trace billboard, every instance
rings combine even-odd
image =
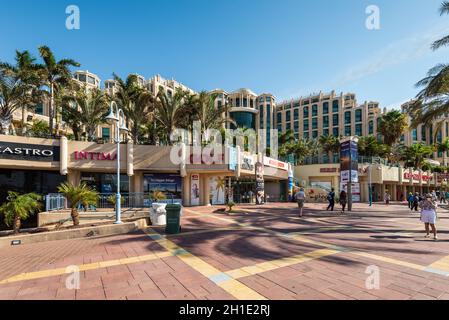
[[[209,196],[210,204],[213,205],[221,205],[225,204],[225,196],[226,180],[224,176],[214,176],[209,178],[209,183],[210,189]]]
[[[354,183],[359,183],[358,168],[358,147],[356,141],[349,140],[342,143],[340,147],[340,175],[342,183],[346,183],[350,181]]]

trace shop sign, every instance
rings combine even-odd
[[[192,174],[191,177],[191,205],[194,206],[199,206],[200,202],[200,178],[198,174]]]
[[[288,170],[288,166],[287,163],[271,158],[267,157],[264,157],[264,165],[270,167],[287,171]]]
[[[338,171],[338,169],[336,168],[320,168],[320,173],[337,173]]]
[[[409,180],[413,178],[414,181],[418,181],[422,179],[422,180],[427,182],[431,180],[432,178],[433,177],[428,175],[417,173],[413,173],[413,174],[409,172],[405,172],[404,175],[404,179],[405,179]]]
[[[264,183],[264,164],[260,162],[257,162],[255,166],[256,187],[256,204],[260,205],[264,204],[265,200]]]
[[[255,168],[253,158],[252,156],[243,155],[242,158],[241,169],[244,170],[253,171],[254,173]]]
[[[60,147],[58,146],[37,145],[17,143],[0,142],[0,159],[12,159],[16,160],[39,161],[60,161]]]
[[[74,158],[76,161],[81,160],[102,161],[113,161],[117,159],[117,154],[108,153],[100,152],[79,151],[78,151],[74,151]]]

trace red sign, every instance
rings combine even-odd
[[[264,165],[267,166],[277,168],[277,169],[288,170],[288,166],[287,163],[279,161],[278,160],[266,157],[264,157]]]
[[[409,179],[413,178],[413,180],[418,181],[422,179],[424,181],[430,181],[432,178],[432,176],[416,173],[411,174],[410,172],[406,172],[405,174],[404,172],[404,179]]]
[[[321,168],[320,171],[320,173],[334,173],[338,172],[338,168]]]
[[[74,156],[75,160],[81,160],[102,161],[113,161],[117,159],[117,154],[108,153],[100,152],[79,151],[78,151],[74,151]]]

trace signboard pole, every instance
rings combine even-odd
[[[349,160],[350,165],[349,178],[349,182],[347,186],[348,205],[348,211],[351,212],[352,210],[353,199],[352,198],[352,158],[352,141],[350,141],[350,145]]]

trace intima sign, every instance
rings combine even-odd
[[[81,160],[102,161],[113,161],[117,159],[117,154],[108,153],[100,152],[79,151],[78,151],[74,151],[74,156],[75,160]]]
[[[44,145],[35,145],[16,143],[10,143],[0,142],[0,158],[7,159],[21,160],[36,161],[60,161],[60,146]]]

